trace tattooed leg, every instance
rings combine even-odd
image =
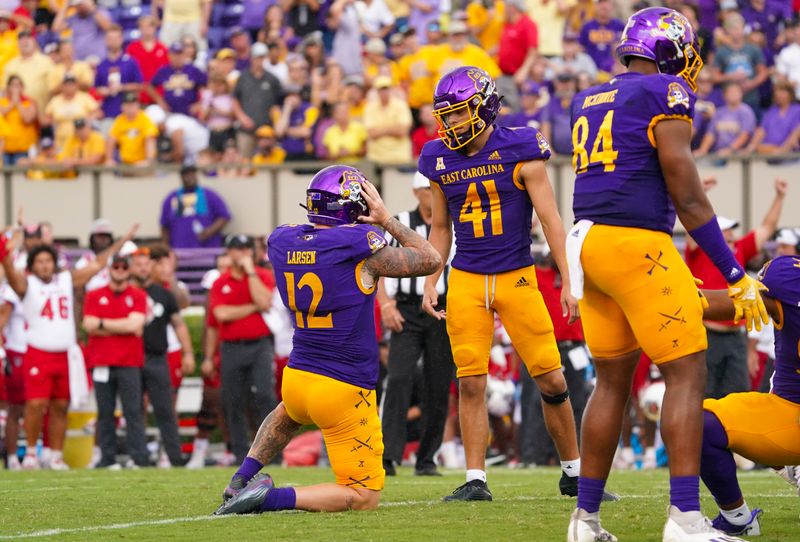
[[[256,435],[248,455],[263,464],[268,464],[278,453],[282,451],[302,425],[290,418],[283,404],[281,402],[263,421]]]

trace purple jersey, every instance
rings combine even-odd
[[[530,232],[533,207],[523,183],[517,176],[517,164],[533,160],[547,160],[550,156],[549,146],[542,134],[532,128],[508,128],[496,126],[482,150],[471,157],[449,149],[439,139],[425,143],[419,159],[418,170],[443,190],[454,225],[456,251],[451,267],[472,273],[495,274],[533,265],[530,248],[531,242]]]
[[[169,65],[160,68],[151,81],[152,86],[156,88],[161,87],[163,96],[172,113],[180,113],[191,116],[190,108],[198,99],[201,88],[206,85],[207,79],[206,74],[189,64],[177,69]]]
[[[360,281],[360,269],[364,260],[387,245],[382,232],[375,227],[362,224],[322,228],[306,225],[281,225],[270,236],[268,242],[269,259],[274,269],[276,284],[285,305],[294,313],[293,322],[295,332],[288,367],[322,375],[366,389],[375,389],[379,366],[374,314],[374,288],[365,291]]]
[[[800,344],[800,258],[792,256],[780,256],[767,263],[759,273],[758,279],[769,289],[763,294],[776,300],[779,304],[781,311],[780,321],[775,321],[775,370],[771,380],[772,387],[771,392],[789,401],[800,403],[800,354],[797,349]]]
[[[665,74],[648,75],[632,72],[618,75],[608,83],[590,88],[576,95],[571,105],[571,122],[573,129],[573,163],[576,173],[573,207],[575,220],[588,219],[596,223],[649,229],[672,233],[676,214],[662,172],[657,153],[654,129],[658,121],[666,119],[682,119],[690,122],[693,117],[695,97],[682,78]]]

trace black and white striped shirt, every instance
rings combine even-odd
[[[387,295],[394,298],[398,292],[405,295],[421,297],[424,292],[425,277],[405,278],[396,278],[386,277],[384,285]],[[412,211],[404,211],[395,216],[401,224],[413,230],[427,240],[432,227],[424,222],[418,208]],[[447,293],[447,282],[450,270],[450,263],[456,247],[451,246],[450,257],[437,283],[437,291],[441,296]],[[387,231],[384,236],[391,247],[400,247],[399,242]]]

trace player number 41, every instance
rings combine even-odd
[[[295,314],[296,322],[298,328],[320,329],[328,329],[333,327],[332,314],[329,313],[324,316],[317,316],[316,311],[322,298],[323,292],[323,285],[321,280],[318,275],[312,272],[307,272],[301,276],[299,282],[295,283],[295,274],[291,272],[284,272],[287,288],[287,295],[289,307]],[[312,298],[306,314],[305,321],[303,312],[297,308],[295,291],[306,287],[310,288],[312,293]]]
[[[610,110],[605,116],[598,130],[592,146],[591,154],[587,153],[586,145],[589,138],[589,123],[586,116],[581,116],[577,118],[572,131],[573,153],[573,167],[577,175],[586,172],[590,164],[599,163],[604,164],[604,172],[613,172],[618,154],[613,148],[612,126],[614,111]]]
[[[503,226],[500,199],[496,187],[495,181],[490,179],[481,182],[480,184],[485,192],[488,200],[488,213],[484,211],[484,204],[482,196],[479,192],[478,187],[478,183],[474,182],[470,183],[467,190],[465,200],[460,212],[459,218],[459,222],[473,222],[474,237],[479,238],[485,236],[484,222],[488,214],[491,218],[491,224],[492,236],[503,235]]]

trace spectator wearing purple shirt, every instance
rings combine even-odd
[[[123,32],[121,27],[113,24],[106,32],[105,39],[107,51],[107,57],[98,65],[95,78],[95,90],[102,98],[101,107],[105,118],[113,119],[121,114],[122,98],[125,92],[139,92],[143,77],[136,61],[123,52]]]
[[[503,115],[498,120],[498,125],[512,128],[521,127],[532,127],[537,129],[541,129],[544,112],[543,105],[547,103],[547,90],[546,86],[533,81],[528,81],[522,85],[521,94],[521,109],[519,112]]]
[[[106,47],[102,34],[113,24],[107,12],[96,7],[94,0],[78,0],[77,3],[67,1],[63,2],[53,22],[52,27],[53,32],[59,34],[69,30],[71,34],[74,48],[75,58],[79,60],[85,60],[89,57],[95,57],[100,60],[106,57]],[[68,17],[69,9],[74,6],[74,10]]]
[[[766,37],[768,48],[773,49],[779,34],[783,16],[781,7],[775,3],[771,3],[764,0],[750,0],[745,2],[741,10],[742,15],[750,28],[764,32]],[[787,4],[790,2],[783,2]]]
[[[169,65],[163,67],[158,70],[147,88],[148,93],[155,102],[168,112],[179,113],[192,116],[194,107],[198,100],[201,89],[206,85],[207,79],[206,75],[193,65],[186,63],[183,45],[179,40],[170,45]]]
[[[561,73],[555,78],[553,94],[544,109],[541,130],[545,138],[550,144],[553,154],[572,155],[572,137],[570,109],[570,105],[577,91],[577,78],[571,73]]]
[[[612,18],[613,3],[609,0],[598,0],[595,5],[595,17],[585,23],[581,29],[579,41],[588,55],[592,57],[599,70],[611,73],[617,61],[614,52],[614,46],[619,40],[624,29],[624,23],[618,19]]]
[[[284,100],[283,105],[280,109],[274,108],[273,120],[276,134],[280,141],[280,145],[287,153],[286,160],[307,160],[314,159],[314,147],[312,141],[313,129],[319,117],[319,109],[303,98],[303,88],[296,85],[287,85],[284,89]]]
[[[236,27],[231,31],[230,44],[235,54],[235,69],[242,72],[248,69],[250,64],[250,57],[251,41],[250,36],[246,30],[240,27]]]
[[[717,110],[699,148],[694,153],[696,157],[701,157],[711,152],[723,156],[727,156],[744,148],[754,131],[757,124],[756,117],[752,109],[747,104],[743,103],[743,95],[741,87],[736,83],[729,83],[724,90],[725,105]]]
[[[410,10],[408,22],[408,27],[412,28],[416,31],[416,35],[420,37],[420,44],[424,45],[428,43],[425,35],[425,29],[430,22],[438,22],[440,15],[440,0],[407,0]]]
[[[798,139],[800,135],[800,104],[795,103],[794,89],[789,82],[780,82],[775,84],[773,95],[773,106],[768,109],[764,115],[760,125],[756,130],[750,143],[747,147],[747,152],[757,152],[761,154],[768,154],[789,153],[798,148]]]
[[[163,202],[160,221],[163,241],[167,243],[173,248],[221,247],[222,243],[221,231],[230,220],[230,214],[225,203],[219,195],[211,189],[199,186],[197,167],[189,165],[182,168],[180,172],[182,187],[170,193]]]

